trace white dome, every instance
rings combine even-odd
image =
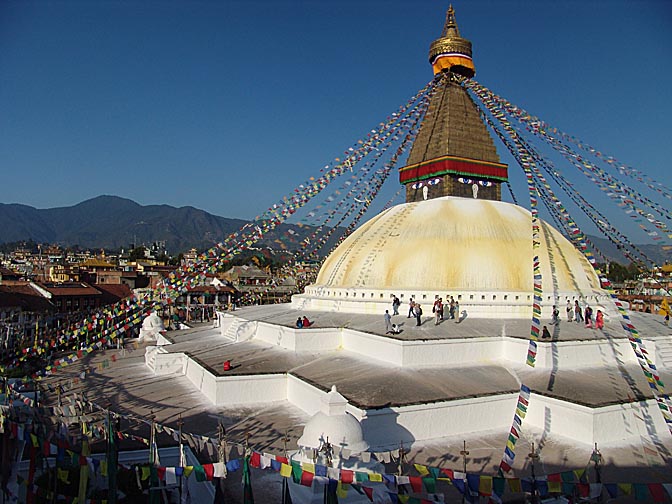
[[[522,207],[505,202],[454,197],[443,197],[425,201],[401,204],[384,211],[358,228],[326,259],[315,282],[293,301],[302,308],[334,311],[382,313],[380,303],[389,304],[390,294],[402,295],[405,303],[409,297],[433,301],[435,294],[446,299],[449,294],[472,308],[470,313],[479,316],[498,316],[529,317],[534,284],[533,273],[532,220],[530,212]],[[587,259],[559,232],[546,222],[540,221],[540,246],[537,252],[542,275],[543,307],[548,310],[554,304],[561,304],[578,299],[593,306],[605,304],[609,294],[601,289],[599,279]]]
[[[317,412],[306,424],[302,436],[296,443],[301,447],[319,449],[325,441],[331,443],[337,452],[341,449],[349,450],[353,453],[358,453],[368,450],[369,444],[364,440],[361,425],[355,417],[345,411],[347,400],[333,386],[330,392],[322,398],[321,411]]]

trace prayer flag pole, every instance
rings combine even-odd
[[[466,440],[463,440],[463,450],[459,451],[463,459],[463,472],[466,476],[467,468],[467,456],[468,456],[470,452],[466,450]],[[465,500],[465,495],[467,491],[469,491],[468,487],[462,495],[462,503],[464,504]]]
[[[282,498],[282,504],[292,504],[291,496],[289,490],[288,483],[289,477],[283,477]],[[283,439],[282,437],[283,445],[283,452],[284,456],[288,461],[287,441],[288,443],[288,431],[286,430]]]
[[[218,422],[217,432],[218,442],[217,446],[218,452],[218,462],[221,463],[226,464],[226,431],[221,417]],[[214,478],[215,482],[215,491],[214,504],[225,504],[225,483],[226,473],[224,473],[224,477],[221,476]]]
[[[116,439],[116,431],[108,404],[108,409],[106,410],[107,420],[107,450],[108,472],[108,504],[116,504],[117,500],[117,462]]]
[[[531,451],[528,455],[528,458],[530,458],[531,467],[532,485],[532,490],[531,503],[536,504],[537,502],[537,488],[535,472],[535,460],[539,459],[539,455],[535,452],[534,443],[531,443]]]
[[[181,468],[185,468],[185,460],[183,448],[182,433],[183,422],[181,412],[178,417],[178,424],[179,458],[179,465]],[[179,477],[179,499],[181,503],[186,497],[184,490],[184,486],[185,480],[182,472]]]

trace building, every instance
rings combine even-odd
[[[69,282],[67,283],[54,283],[34,284],[37,289],[54,305],[55,309],[58,313],[66,313],[89,310],[93,310],[101,306],[102,293],[97,289],[86,283],[82,282]]]

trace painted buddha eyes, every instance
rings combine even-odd
[[[476,180],[463,177],[459,177],[458,180],[461,183],[471,185],[475,183],[483,187],[490,187],[494,185],[493,182],[485,180]]]
[[[438,178],[436,178],[426,182],[427,185],[430,186],[436,185],[440,183],[442,179]],[[417,182],[411,185],[412,190],[413,189],[419,189],[425,185],[425,182]]]

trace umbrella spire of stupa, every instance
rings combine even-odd
[[[462,78],[471,78],[476,73],[472,58],[472,45],[470,41],[462,37],[458,28],[454,10],[452,4],[448,9],[445,22],[441,36],[430,44],[429,59],[435,75],[443,74],[431,96],[427,112],[421,124],[407,161],[407,165],[400,169],[400,182],[406,186],[406,201],[411,202],[449,196],[496,200],[501,200],[501,183],[508,181],[507,166],[501,163],[493,141],[479,114],[478,109],[460,82]]]

